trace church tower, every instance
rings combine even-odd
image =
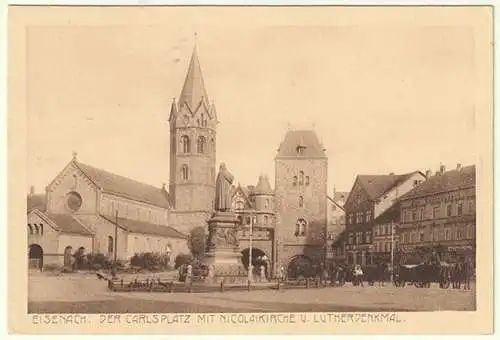
[[[210,104],[205,87],[197,51],[196,45],[193,50],[183,87],[178,101],[173,100],[169,119],[170,129],[170,182],[169,191],[175,210],[174,217],[170,224],[185,232],[197,227],[203,227],[214,210],[215,182],[216,136],[217,117],[214,104]]]

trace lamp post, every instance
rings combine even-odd
[[[116,265],[117,259],[117,246],[118,228],[118,210],[116,210],[115,223],[115,227],[114,252],[114,262]]]
[[[250,217],[250,229],[249,248],[248,267],[248,280],[251,281],[252,281],[253,268],[252,259],[252,252],[253,232],[253,226],[255,217],[253,212],[251,212]]]
[[[393,282],[394,276],[394,237],[394,233],[395,225],[391,220],[391,282]]]

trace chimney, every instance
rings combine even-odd
[[[390,172],[389,175],[394,176],[396,174],[394,172]]]
[[[446,167],[443,165],[441,165],[440,168],[440,173],[442,174],[446,171]]]
[[[457,171],[461,171],[462,169],[462,164],[458,163],[456,169]]]
[[[165,191],[166,191],[166,183],[162,183],[162,190]]]
[[[432,173],[430,169],[426,170],[425,176],[427,180],[428,179],[431,177]]]
[[[32,196],[35,194],[35,188],[32,184],[32,186],[30,186],[30,190],[29,195]]]

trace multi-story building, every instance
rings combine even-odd
[[[418,171],[401,175],[396,175],[392,173],[388,175],[358,175],[351,191],[344,206],[346,217],[346,240],[347,262],[350,264],[359,264],[363,265],[370,264],[374,262],[373,232],[379,218],[395,203],[397,199],[425,180],[425,175]]]
[[[398,248],[399,243],[398,230],[399,218],[400,216],[399,205],[396,201],[396,203],[375,219],[373,230],[373,246],[372,253],[376,261],[381,261],[389,263],[394,258],[394,253]]]
[[[476,174],[474,165],[463,167],[459,164],[454,170],[447,171],[443,165],[436,174],[400,198],[400,214],[401,218],[400,231],[400,246],[404,259],[420,250],[431,249],[437,250],[442,260],[454,261],[460,258],[469,258],[474,260],[475,256],[476,224]]]

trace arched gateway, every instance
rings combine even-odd
[[[315,267],[313,261],[308,257],[304,255],[297,255],[292,258],[289,262],[287,268],[287,277],[291,279],[295,279],[301,277],[306,278],[315,276]]]
[[[259,276],[260,274],[260,267],[264,265],[265,275],[267,277],[269,277],[270,264],[269,263],[270,259],[265,252],[258,248],[252,248],[252,263],[254,275]],[[246,270],[248,270],[249,261],[249,257],[250,251],[248,247],[242,251],[242,262]]]
[[[43,266],[43,249],[40,245],[36,244],[31,244],[29,247],[29,268],[34,268],[41,269]]]

